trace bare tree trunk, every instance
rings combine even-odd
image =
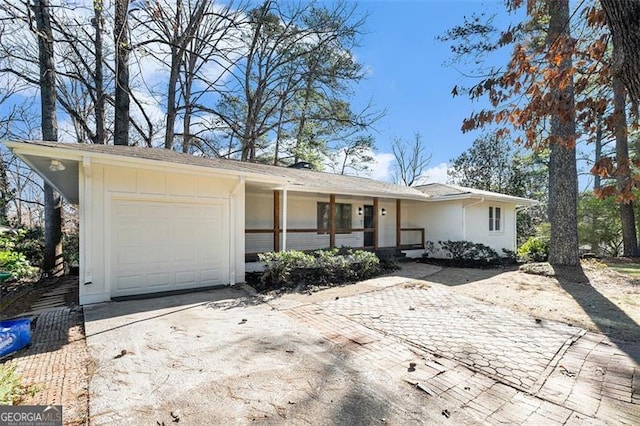
[[[105,144],[106,140],[105,131],[105,103],[106,97],[104,92],[103,59],[103,8],[104,4],[102,0],[94,0],[94,13],[93,24],[95,28],[95,38],[94,42],[95,56],[95,69],[94,73],[95,91],[95,113],[96,129],[95,138],[93,142],[97,144]]]
[[[176,0],[176,6],[175,21],[173,24],[173,29],[172,40],[174,44],[171,45],[171,56],[170,73],[167,91],[167,111],[165,135],[165,140],[164,145],[165,149],[172,149],[173,145],[173,141],[175,134],[175,123],[177,114],[176,103],[177,84],[178,80],[183,51],[180,46],[176,45],[179,37],[179,31],[181,27],[182,10],[182,4],[181,0]]]
[[[191,136],[190,131],[191,123],[192,107],[189,100],[185,98],[185,114],[183,122],[183,134],[182,153],[189,153],[189,148],[191,144]]]
[[[56,90],[56,80],[53,41],[48,0],[35,0],[34,11],[38,33],[39,67],[40,73],[42,136],[45,141],[57,141]],[[60,196],[54,192],[53,188],[45,182],[44,187],[45,227],[45,243],[43,265],[43,269],[49,276],[61,276],[64,272],[64,264],[62,256],[62,236],[61,227],[62,221]]]
[[[64,262],[62,250],[62,201],[60,195],[54,191],[53,187],[45,183],[44,186],[45,233],[44,234],[45,244],[43,260],[43,270],[50,276],[62,276],[64,273]]]
[[[601,159],[602,153],[603,120],[601,116],[598,116],[597,119],[595,140],[594,145],[595,143],[594,165]],[[595,253],[600,253],[600,248],[599,239],[594,232],[592,241],[590,241],[591,251]],[[600,189],[601,185],[601,178],[599,174],[594,174],[594,191]],[[590,217],[592,229],[596,229],[598,220],[597,216],[592,213]]]
[[[614,48],[619,51],[614,58],[612,65],[613,74],[619,77],[626,87],[633,103],[637,104],[640,100],[640,55],[638,55],[640,48],[640,0],[601,0],[601,4],[611,31]]]
[[[115,105],[114,144],[128,146],[129,144],[130,96],[129,83],[129,57],[130,51],[127,15],[129,0],[116,0],[115,5],[114,30],[114,37],[116,52],[116,72]]]
[[[283,95],[280,103],[279,114],[275,145],[274,152],[274,156],[273,165],[277,166],[279,161],[279,156],[280,144],[282,139],[284,127],[283,122],[284,114],[286,105],[285,102],[285,96]]]
[[[175,123],[177,116],[177,107],[176,103],[178,80],[179,82],[180,70],[189,44],[196,36],[199,27],[202,22],[209,3],[207,0],[200,0],[195,11],[188,17],[189,21],[185,29],[182,31],[182,23],[183,13],[182,0],[176,1],[175,21],[173,24],[173,32],[172,36],[170,74],[167,92],[167,112],[165,136],[165,149],[172,149],[175,135]],[[188,144],[183,144],[183,151],[188,148]],[[195,61],[195,57],[186,59],[191,61]]]
[[[164,148],[167,149],[172,149],[175,135],[175,123],[177,114],[176,103],[177,82],[179,75],[179,62],[178,53],[172,50],[171,58],[170,74],[167,93],[167,111]]]
[[[631,191],[632,180],[629,157],[628,140],[626,113],[626,93],[624,84],[620,78],[615,75],[612,77],[613,83],[614,107],[614,127],[616,142],[616,159],[618,167],[617,178],[617,184],[619,192]],[[638,256],[638,247],[633,202],[629,200],[629,202],[621,202],[619,206],[622,227],[623,249],[623,255],[629,257],[634,257]]]
[[[183,141],[182,150],[184,153],[188,153],[192,142],[191,141],[192,137],[191,132],[191,120],[193,112],[192,95],[192,87],[195,76],[196,60],[197,62],[198,57],[195,53],[189,52],[185,72],[185,81],[183,89],[184,108],[185,108],[183,124]]]
[[[579,248],[577,226],[577,195],[578,191],[575,140],[575,107],[574,90],[572,77],[552,79],[551,94],[557,105],[563,105],[551,116],[551,137],[549,167],[549,218],[551,226],[551,235],[549,247],[549,262],[554,265],[579,266]],[[572,53],[568,21],[570,21],[569,0],[549,0],[549,29],[547,38],[550,60],[550,68],[556,70],[560,76],[572,67]],[[555,59],[560,54],[562,58],[561,64],[556,65]]]
[[[599,116],[597,119],[597,126],[595,140],[595,147],[594,164],[596,164],[600,161],[602,154],[602,141],[603,127],[602,118]],[[601,186],[601,178],[599,174],[594,174],[594,190],[598,190]]]
[[[255,151],[256,137],[254,133],[260,103],[263,92],[262,85],[267,84],[261,81],[253,92],[251,88],[251,81],[252,77],[251,68],[254,60],[264,21],[267,16],[272,4],[271,0],[266,0],[260,8],[260,10],[247,56],[247,65],[244,74],[244,91],[247,104],[246,118],[243,124],[244,128],[240,137],[240,142],[242,146],[241,157],[241,161],[253,161],[255,158]]]

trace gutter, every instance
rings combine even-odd
[[[513,246],[513,252],[517,251],[518,247],[517,238],[518,238],[517,231],[517,215],[519,211],[523,211],[532,206],[516,206],[514,210],[514,218],[513,233],[514,237]]]

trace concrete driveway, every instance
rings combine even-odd
[[[442,285],[404,277],[386,277],[308,295],[293,294],[269,300],[236,288],[137,301],[119,302],[85,307],[87,346],[94,361],[90,389],[90,416],[92,424],[248,424],[480,424],[514,423],[519,424],[640,423],[640,368],[630,349],[622,351],[602,336],[560,323],[544,321],[455,294]],[[425,264],[408,275],[426,278],[437,270]]]

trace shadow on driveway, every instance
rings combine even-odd
[[[469,284],[474,282],[492,278],[501,274],[517,270],[517,267],[497,268],[481,269],[469,268],[444,267],[442,270],[428,277],[428,281],[449,286],[456,286]]]
[[[199,292],[193,292],[168,296],[162,296],[133,301],[111,302],[85,306],[84,311],[85,323],[92,323],[91,331],[86,334],[87,338],[110,331],[123,328],[180,312],[190,310],[202,306],[224,309],[260,304],[264,301],[259,297],[252,296],[240,288],[225,287],[218,289]],[[149,312],[148,316],[141,318],[135,314]],[[105,327],[101,327],[100,321],[105,322]],[[103,321],[108,319],[115,319],[112,321]]]
[[[602,334],[606,335],[610,340],[616,343],[620,349],[626,352],[635,362],[640,363],[640,345],[630,342],[640,342],[640,326],[621,309],[593,287],[581,267],[555,267],[556,277],[560,285],[582,308],[587,315],[591,318]]]

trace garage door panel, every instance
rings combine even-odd
[[[220,254],[217,248],[206,248],[201,251],[200,256],[201,261],[206,262],[213,264],[217,264],[221,261],[220,256]]]
[[[186,246],[180,247],[176,246],[176,250],[174,254],[174,260],[178,263],[187,263],[191,262],[195,263],[197,259],[196,256],[196,252],[195,248],[190,246]]]
[[[143,288],[144,277],[139,274],[134,275],[122,275],[118,276],[116,282],[118,289],[123,290],[131,290]]]
[[[173,208],[172,214],[177,218],[196,218],[200,215],[198,214],[201,209],[197,206],[195,206],[192,208],[184,206],[180,206],[174,209]]]
[[[192,225],[179,225],[174,229],[175,233],[174,240],[175,244],[179,245],[192,244],[197,242],[197,236],[198,234]]]
[[[147,282],[150,287],[166,287],[171,285],[171,277],[170,273],[166,272],[164,273],[153,273],[147,275]]]
[[[224,284],[229,283],[228,218],[225,203],[195,204],[180,202],[162,202],[135,200],[112,200],[112,216],[111,269],[112,295],[120,296]]]
[[[209,282],[215,282],[221,279],[221,272],[217,269],[210,269],[208,270],[204,270],[201,272],[202,276],[202,280]]]
[[[115,211],[116,216],[121,217],[131,217],[135,218],[140,217],[139,207],[135,205],[124,204],[120,204],[116,206]]]
[[[196,281],[196,273],[193,271],[178,271],[180,272],[176,272],[176,283],[179,284],[187,284],[192,283]]]
[[[119,247],[128,246],[138,246],[143,239],[146,233],[145,230],[140,227],[127,226],[129,227],[118,228],[114,230],[115,242]]]
[[[139,250],[143,251],[142,259],[141,262],[146,262],[156,264],[158,263],[163,264],[170,262],[171,258],[169,249],[165,247],[149,248],[140,248]]]
[[[169,216],[169,212],[167,206],[161,205],[155,204],[157,205],[145,206],[140,207],[141,212],[143,212],[142,217],[157,218],[166,218]]]

